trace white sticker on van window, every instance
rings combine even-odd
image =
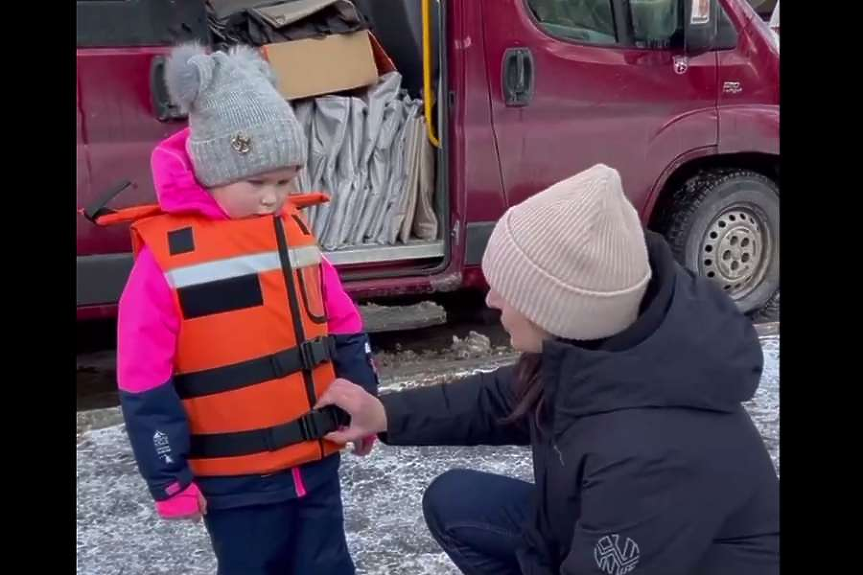
[[[700,25],[709,23],[710,19],[710,0],[692,0],[691,24]]]

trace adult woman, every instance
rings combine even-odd
[[[758,386],[763,360],[755,329],[720,289],[678,266],[661,236],[642,231],[637,213],[625,197],[617,171],[599,165],[557,184],[508,211],[494,229],[483,259],[483,270],[491,288],[487,304],[502,311],[502,323],[522,357],[517,365],[450,384],[373,397],[342,379],[321,398],[321,405],[335,403],[352,414],[351,426],[330,436],[340,443],[375,433],[391,445],[530,444],[533,453],[535,484],[470,470],[452,470],[435,479],[424,496],[424,512],[432,534],[463,572],[549,574],[622,573],[740,575],[778,574],[778,480],[768,453],[741,402],[751,398]]]

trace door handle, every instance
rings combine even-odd
[[[158,120],[163,122],[183,120],[187,118],[186,114],[181,112],[180,108],[172,103],[166,86],[164,73],[166,60],[165,56],[160,55],[153,58],[151,63],[150,76],[151,99],[155,116]]]
[[[502,85],[505,104],[512,107],[522,107],[528,105],[532,99],[534,92],[535,67],[532,52],[527,48],[510,48],[505,51],[502,68]]]
[[[523,93],[525,86],[525,78],[524,61],[525,57],[523,52],[519,51],[515,53],[517,75],[517,79],[514,87],[515,93]]]

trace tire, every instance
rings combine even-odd
[[[754,323],[761,323],[780,322],[780,292],[778,289],[775,293],[762,308],[750,314]]]
[[[780,232],[779,188],[774,181],[759,173],[737,169],[717,169],[699,173],[674,192],[660,217],[660,227],[678,261],[688,269],[713,280],[733,299],[740,309],[758,321],[778,321],[780,277],[779,260]]]

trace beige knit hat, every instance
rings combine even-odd
[[[651,273],[644,233],[637,212],[624,194],[619,174],[616,170],[600,164],[556,184],[509,209],[495,226],[482,261],[483,272],[490,286],[517,310],[547,332],[566,339],[587,340],[601,339],[621,332],[634,322]]]

